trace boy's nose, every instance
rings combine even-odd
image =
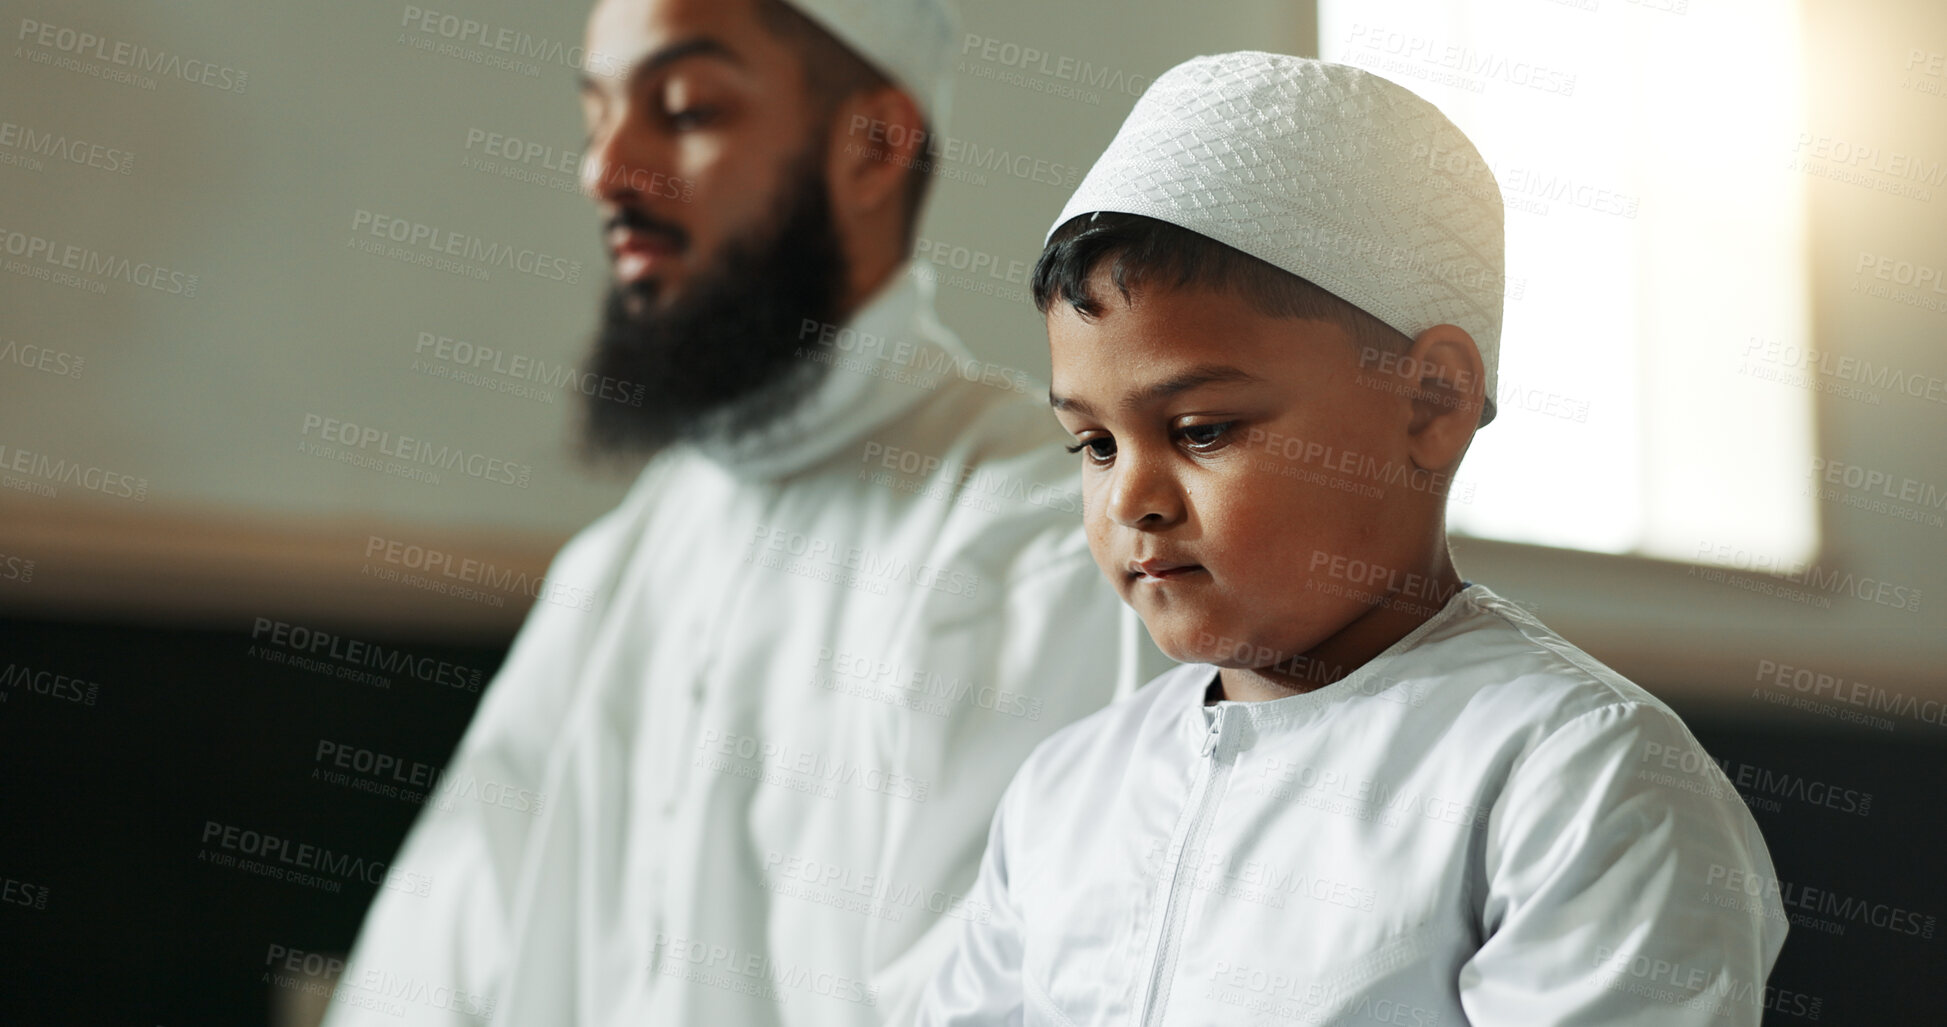
[[[1127,451],[1115,471],[1105,509],[1106,516],[1121,526],[1146,530],[1157,530],[1171,526],[1182,519],[1184,508],[1182,493],[1174,477],[1154,459],[1129,458]]]

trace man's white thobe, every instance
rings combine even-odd
[[[965,935],[922,1001],[922,1025],[1391,1024],[1409,1027],[1756,1024],[1773,996],[1765,984],[1787,932],[1772,865],[1755,822],[1718,766],[1668,707],[1480,585],[1458,592],[1432,619],[1347,678],[1311,692],[1265,702],[1204,701],[1217,668],[1186,664],[1050,739],[1031,756],[1001,802],[973,900],[992,912]]]
[[[974,359],[932,317],[929,288],[904,273],[841,331],[805,324],[804,356],[835,360],[816,392],[783,423],[734,445],[682,446],[652,460],[621,505],[570,541],[446,770],[440,794],[412,829],[391,873],[414,886],[381,890],[339,985],[328,1027],[374,1024],[825,1025],[903,1020],[963,921],[990,915],[967,901],[995,806],[1014,770],[1040,740],[1170,666],[1094,566],[1081,531],[1078,467],[1046,407],[1045,384]]]

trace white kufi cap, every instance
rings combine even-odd
[[[950,97],[951,50],[956,30],[956,19],[946,0],[785,0],[913,96],[935,130],[944,122]]]
[[[1484,363],[1486,400],[1481,425],[1493,418],[1504,288],[1503,209],[1498,183],[1467,137],[1431,103],[1396,83],[1358,68],[1284,55],[1250,51],[1193,58],[1155,79],[1057,218],[1049,233],[1079,215],[1102,210],[1144,215],[1189,229],[1298,275],[1345,299],[1411,338],[1440,323],[1459,325],[1474,338]]]

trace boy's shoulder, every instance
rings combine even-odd
[[[1527,610],[1477,583],[1457,595],[1396,669],[1397,676],[1423,683],[1427,700],[1448,708],[1465,707],[1473,720],[1495,720],[1543,733],[1599,711],[1618,717],[1680,720],[1662,700],[1553,631]]]

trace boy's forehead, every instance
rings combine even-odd
[[[1341,328],[1332,322],[1265,315],[1240,297],[1202,290],[1147,290],[1132,303],[1106,304],[1100,317],[1087,318],[1064,302],[1050,308],[1047,322],[1051,355],[1051,399],[1059,410],[1079,401],[1091,407],[1137,403],[1204,386],[1286,384],[1317,371],[1325,363],[1354,356]]]
[[[1229,358],[1284,363],[1332,343],[1350,346],[1345,328],[1332,320],[1273,315],[1263,312],[1239,292],[1223,289],[1144,286],[1133,289],[1126,299],[1112,288],[1099,293],[1094,314],[1086,315],[1060,297],[1050,305],[1046,319],[1051,355],[1057,364],[1067,360],[1079,363],[1103,361],[1134,371],[1139,364],[1195,362]]]

